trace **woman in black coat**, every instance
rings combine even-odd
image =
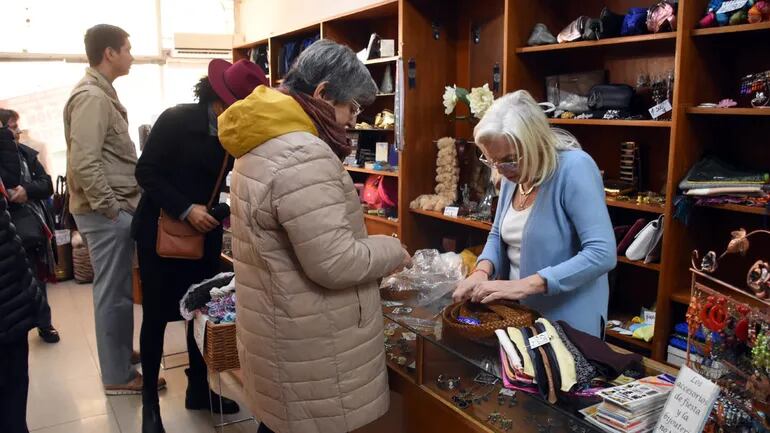
[[[157,386],[166,322],[181,320],[179,302],[191,285],[212,277],[219,272],[222,241],[222,230],[217,220],[209,214],[206,204],[210,200],[226,157],[225,175],[232,168],[233,160],[222,147],[217,136],[217,118],[234,100],[245,98],[258,85],[267,83],[264,74],[253,62],[241,61],[233,65],[217,59],[209,65],[209,76],[200,80],[194,91],[199,103],[179,105],[164,111],[153,127],[136,168],[136,178],[144,193],[133,220],[132,231],[137,247],[142,288],[143,320],[140,339],[141,364],[144,376],[143,399],[143,433],[164,432],[160,416]],[[156,252],[157,226],[161,208],[171,217],[186,221],[200,232],[206,234],[203,259],[195,260],[161,258]],[[186,409],[209,409],[210,398],[219,398],[208,386],[206,366],[194,339],[191,321],[187,333],[187,347],[189,356],[188,383],[185,403]],[[223,398],[223,413],[234,413],[240,411],[236,402]],[[214,410],[219,412],[219,404],[214,404]]]
[[[26,412],[29,381],[28,372],[28,353],[29,349],[27,337],[28,331],[36,326],[42,301],[42,293],[38,282],[34,277],[20,238],[11,222],[11,217],[8,211],[8,194],[0,177],[0,431],[11,433],[28,433],[26,422]],[[8,128],[0,128],[1,135]]]
[[[19,114],[12,110],[0,109],[0,123],[7,125],[0,134],[0,175],[4,180],[5,186],[10,196],[8,205],[12,220],[17,227],[30,262],[41,285],[43,296],[43,302],[38,321],[38,334],[46,343],[57,343],[60,339],[58,331],[52,326],[51,311],[47,298],[46,282],[55,279],[55,241],[51,234],[54,228],[53,219],[46,202],[54,192],[51,178],[39,161],[37,151],[19,142],[20,132],[18,126]],[[21,224],[38,233],[32,237],[24,236],[25,231],[20,230]]]

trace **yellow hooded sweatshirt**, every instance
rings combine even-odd
[[[307,132],[318,137],[318,132],[312,121],[299,104],[293,98],[267,86],[259,86],[246,98],[236,102],[218,117],[218,134],[222,147],[237,159],[262,144],[274,138],[293,132]]]

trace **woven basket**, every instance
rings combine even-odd
[[[393,301],[399,301],[408,300],[413,298],[417,296],[418,292],[417,290],[394,290],[385,288],[380,290],[381,298],[386,300]]]
[[[493,305],[479,304],[464,301],[447,306],[442,313],[442,318],[444,329],[460,337],[485,344],[493,344],[496,340],[494,331],[498,329],[505,329],[509,327],[517,327],[531,326],[538,317],[538,313],[519,304],[511,302],[499,303]],[[458,316],[473,318],[481,322],[479,325],[470,325],[457,321]]]
[[[83,284],[92,282],[94,277],[94,272],[92,266],[88,248],[84,246],[73,248],[72,254],[72,258],[74,274],[74,279],[79,283]]]
[[[217,324],[207,321],[206,325],[205,348],[204,346],[203,356],[208,368],[216,372],[223,372],[240,368],[237,348],[236,333],[236,323]]]

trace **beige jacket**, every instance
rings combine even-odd
[[[234,105],[219,118],[220,141],[236,157],[231,188],[234,265],[236,283],[239,353],[248,405],[259,420],[278,433],[343,433],[364,426],[385,414],[389,405],[388,379],[383,344],[383,324],[377,280],[399,265],[402,259],[399,239],[381,236],[367,236],[360,202],[352,180],[332,150],[314,134],[315,128],[296,102],[262,86],[247,99]]]
[[[126,110],[120,102],[115,90],[109,81],[93,68],[87,68],[85,76],[73,90],[64,110],[64,123],[67,148],[67,179],[70,196],[70,211],[74,214],[81,214],[96,211],[113,220],[121,209],[134,212],[141,196],[134,174],[137,158],[135,146],[128,133],[128,122]]]

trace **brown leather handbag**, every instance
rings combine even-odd
[[[161,208],[160,215],[158,221],[158,230],[156,244],[156,252],[160,257],[169,258],[193,260],[200,260],[204,254],[204,250],[205,234],[200,232],[187,222],[174,218],[168,214]],[[207,205],[207,209],[210,209],[220,190],[225,170],[227,165],[228,156],[226,153],[221,168],[216,184],[210,199]]]

